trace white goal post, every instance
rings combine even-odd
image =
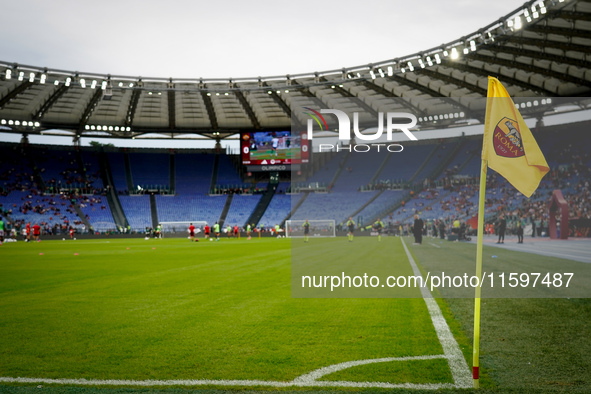
[[[199,233],[203,232],[204,226],[208,223],[205,221],[172,221],[170,222],[159,222],[162,227],[162,237],[176,237],[180,236],[187,237],[189,236],[188,229],[192,222],[195,228],[195,233]]]
[[[309,231],[309,237],[336,237],[335,220],[307,220],[310,224]],[[299,237],[304,237],[304,226],[305,220],[287,220],[285,223],[285,229],[286,237],[298,238]]]

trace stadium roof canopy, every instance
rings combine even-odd
[[[591,84],[591,0],[533,0],[487,26],[454,41],[404,57],[379,61],[372,64],[293,75],[228,79],[204,79],[148,78],[59,70],[0,61],[0,132],[40,134],[47,130],[62,130],[66,135],[125,138],[139,137],[166,138],[185,138],[198,135],[219,140],[234,135],[239,131],[290,129],[292,121],[304,125],[305,115],[291,112],[295,107],[334,108],[345,102],[356,103],[349,111],[387,112],[392,98],[402,98],[402,107],[420,117],[420,128],[449,127],[483,120],[488,75],[497,76],[514,98],[541,98],[527,109],[539,118],[567,102],[581,109],[590,107]]]

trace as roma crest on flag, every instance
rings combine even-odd
[[[493,144],[495,152],[498,156],[513,158],[524,156],[523,146],[520,132],[519,131],[519,126],[517,121],[506,117],[504,117],[497,124],[493,133]]]

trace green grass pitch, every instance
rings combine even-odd
[[[319,368],[348,361],[378,358],[443,354],[423,299],[291,299],[290,266],[291,242],[304,242],[300,239],[251,239],[192,243],[185,239],[109,239],[6,244],[0,248],[0,377],[158,380],[191,379],[288,381]],[[591,349],[589,344],[591,305],[587,300],[487,300],[483,306],[481,358],[484,391],[518,390],[585,391],[591,390]],[[329,381],[412,383],[452,383],[452,376],[444,359],[372,364],[341,370],[322,379]],[[471,363],[472,300],[454,299],[437,301],[470,366]],[[438,259],[469,259],[473,245],[446,243],[441,248],[411,247],[412,252],[421,268]],[[406,259],[399,238],[385,238],[379,245],[375,238],[357,237],[353,244],[383,250],[383,255],[398,261]],[[311,244],[322,242],[325,252],[342,253],[347,244],[346,237],[324,240],[311,240]],[[27,388],[3,385],[0,392],[16,392]]]
[[[441,354],[441,349],[422,299],[292,299],[290,292],[290,239],[227,240],[193,243],[185,239],[143,240],[109,240],[5,244],[2,250],[0,316],[2,357],[0,365],[1,376],[103,379],[233,379],[290,380],[318,368],[346,361],[384,357]],[[410,370],[389,379],[404,382]],[[439,364],[439,360],[425,360],[422,364]],[[449,382],[450,374],[442,373],[443,382]],[[377,379],[368,373],[363,380]]]

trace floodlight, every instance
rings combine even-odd
[[[514,26],[516,30],[517,30],[521,29],[522,25],[521,19],[518,15],[515,19]]]

